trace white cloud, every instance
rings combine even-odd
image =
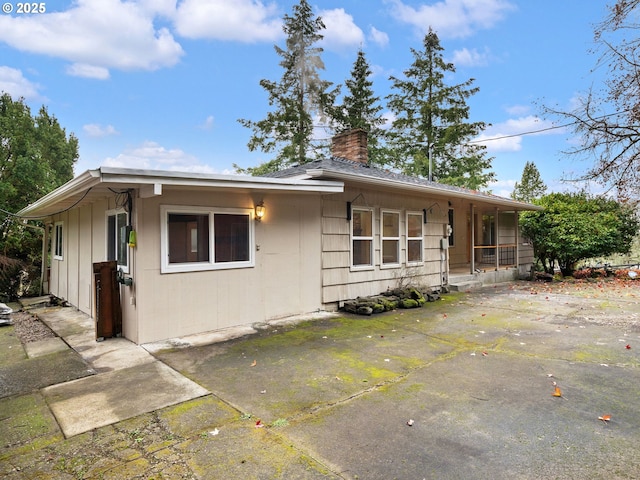
[[[324,37],[322,42],[323,46],[329,50],[338,51],[344,50],[344,47],[362,46],[364,42],[365,38],[364,32],[354,23],[353,17],[342,8],[328,10],[323,10],[319,12],[319,16],[321,17],[326,29],[321,32]]]
[[[185,0],[178,5],[175,17],[175,25],[178,33],[185,38],[203,38],[240,41],[247,43],[252,43],[258,41],[271,41],[283,36],[281,16],[275,3],[266,5],[256,0]]]
[[[126,70],[152,70],[175,65],[184,53],[181,47],[166,28],[155,29],[154,20],[157,14],[168,15],[167,1],[159,3],[159,8],[152,8],[152,3],[147,1],[140,4],[118,0],[76,0],[68,10],[22,17],[0,16],[0,40],[20,51],[51,56],[64,59],[74,64],[68,71],[72,74],[105,79],[105,71],[111,68]]]
[[[471,50],[464,48],[465,49],[454,51],[452,62],[457,66],[468,67],[488,66],[490,55],[487,50],[481,53],[476,49]]]
[[[23,76],[22,72],[20,70],[5,66],[0,66],[0,93],[2,92],[10,94],[16,100],[21,97],[28,99],[34,99],[39,97],[38,89],[40,88],[38,84],[33,83]]]
[[[117,135],[119,132],[111,125],[104,126],[97,124],[87,124],[83,126],[83,130],[88,136],[93,137],[99,138],[100,137],[104,137],[113,135]]]
[[[91,78],[101,80],[105,80],[109,78],[110,74],[108,68],[98,66],[79,63],[75,63],[66,67],[66,71],[69,75],[78,77]]]
[[[442,38],[463,38],[469,36],[478,30],[490,28],[504,18],[504,14],[515,7],[507,0],[442,0],[430,5],[421,5],[417,8],[406,4],[401,0],[387,0],[391,7],[391,14],[398,20],[413,26],[422,34],[426,33],[430,26]]]
[[[391,128],[393,122],[395,121],[396,117],[391,111],[386,111],[381,115],[384,120],[384,122],[381,126],[382,130],[387,130]]]
[[[164,170],[188,172],[209,173],[214,173],[214,169],[201,163],[197,158],[187,153],[180,149],[167,149],[156,142],[146,141],[141,146],[126,150],[118,155],[114,158],[110,157],[106,158],[104,162],[104,166],[133,168],[155,170]]]
[[[509,198],[515,186],[516,180],[508,179],[510,180],[501,180],[488,183],[488,189],[494,194],[505,198]]]
[[[199,125],[199,128],[203,130],[209,130],[213,128],[214,124],[214,116],[210,115],[209,115],[201,125]]]
[[[525,133],[527,136],[540,135],[546,135],[564,133],[562,129],[554,129],[553,123],[542,119],[533,115],[511,119],[505,122],[488,127],[484,132],[474,140],[486,146],[490,153],[496,152],[515,151],[520,151],[522,147],[522,140]]]
[[[379,30],[372,26],[371,25],[368,38],[374,43],[381,47],[386,47],[389,43],[389,37],[387,33]]]
[[[523,116],[525,115],[531,110],[530,106],[526,105],[511,105],[513,106],[509,106],[505,107],[505,110],[509,115],[514,116]]]

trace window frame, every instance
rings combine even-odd
[[[58,221],[54,223],[53,232],[53,259],[62,261],[64,258],[64,221]]]
[[[160,205],[161,229],[161,246],[160,250],[161,258],[161,273],[175,273],[244,268],[251,268],[255,266],[255,241],[253,209],[247,208],[231,208],[173,205]],[[168,222],[170,214],[191,215],[208,215],[209,257],[208,261],[175,263],[169,263],[169,231]],[[249,259],[245,261],[215,262],[215,236],[214,219],[216,214],[221,215],[227,214],[238,215],[246,215],[248,220],[248,253]]]
[[[126,260],[126,264],[120,264],[118,257],[119,232],[118,223],[118,216],[125,214],[124,223],[125,227],[129,225],[129,213],[123,208],[119,208],[105,211],[105,229],[106,233],[105,252],[105,256],[108,261],[116,260],[117,264],[117,268],[122,269],[123,273],[129,273],[129,267],[130,253],[128,243],[129,238],[124,238],[125,247],[124,245]],[[110,238],[109,225],[110,217],[115,217],[115,229],[113,233],[115,235],[114,239]],[[114,246],[115,258],[110,258],[109,252],[110,250],[110,241],[114,240]]]
[[[350,270],[355,271],[372,270],[375,268],[374,261],[374,240],[375,234],[374,229],[375,223],[375,210],[369,207],[351,206],[351,218],[349,227],[350,239],[350,247],[349,251],[350,255]],[[356,211],[370,212],[371,218],[370,228],[371,232],[371,236],[361,235],[354,235],[355,213]],[[365,242],[369,242],[370,246],[369,264],[361,264],[355,265],[354,262],[355,258],[354,253],[354,241]]]
[[[406,264],[409,266],[416,266],[423,265],[425,260],[424,259],[424,216],[422,212],[412,211],[406,211]],[[409,241],[420,241],[420,260],[409,260],[409,254],[410,250],[409,247]],[[420,228],[420,237],[414,237],[410,236],[409,227],[410,227],[409,218],[411,216],[418,217]]]
[[[397,268],[401,266],[401,250],[400,246],[401,240],[401,211],[388,209],[381,209],[379,223],[380,221],[380,268]],[[397,236],[384,236],[384,219],[385,215],[392,215],[396,217],[397,221]],[[385,241],[387,242],[394,241],[396,245],[396,261],[394,262],[386,263],[384,259]]]

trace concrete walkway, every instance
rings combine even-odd
[[[29,309],[56,334],[57,338],[26,344],[27,355],[34,357],[70,348],[79,354],[89,367],[93,375],[46,387],[41,390],[65,436],[69,437],[162,408],[206,395],[207,390],[156,359],[143,348],[124,338],[112,338],[99,342],[95,341],[95,324],[91,317],[71,307],[35,307]]]
[[[521,282],[448,295],[419,309],[396,311],[369,317],[342,316],[289,326],[274,326],[242,338],[196,347],[176,348],[184,339],[153,351],[159,362],[138,360],[134,366],[115,358],[108,340],[96,346],[91,339],[72,338],[80,333],[57,317],[59,309],[39,313],[59,332],[84,355],[94,373],[85,379],[0,398],[0,477],[10,480],[29,478],[73,479],[168,478],[207,480],[323,479],[338,480],[489,479],[500,480],[565,479],[640,479],[640,281],[551,284]],[[83,408],[82,402],[101,406],[81,414],[118,422],[65,439],[49,407],[55,405],[86,427],[72,410]],[[176,371],[198,383],[196,393],[212,393],[150,412],[154,405],[175,403]],[[15,363],[16,338],[0,332],[0,376]],[[145,358],[144,348],[125,344]],[[73,391],[74,384],[87,386]]]

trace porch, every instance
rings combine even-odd
[[[465,216],[463,207],[455,219],[451,212],[449,216],[450,232],[448,258],[449,273],[448,284],[455,290],[466,290],[471,287],[514,280],[526,274],[533,261],[533,248],[521,235],[519,228],[519,210],[502,210],[494,206],[470,204]]]
[[[519,269],[515,266],[509,267],[505,267],[499,270],[493,269],[479,269],[471,275],[465,266],[464,270],[460,269],[450,270],[449,275],[449,280],[448,284],[451,291],[471,291],[483,286],[513,281],[520,279]]]

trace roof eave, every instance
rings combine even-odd
[[[44,218],[49,215],[45,213],[40,216],[35,212],[37,212],[88,190],[101,182],[99,169],[95,170],[88,170],[32,203],[22,209],[15,214],[20,217]]]
[[[439,195],[470,200],[476,202],[481,202],[494,204],[511,208],[515,210],[543,210],[540,206],[501,197],[484,196],[470,191],[458,191],[452,190],[435,183],[431,185],[426,185],[414,184],[392,179],[386,179],[354,174],[335,170],[317,169],[310,169],[306,171],[311,178],[321,178],[325,176],[339,179],[345,182],[359,183],[378,187],[380,186],[393,187],[404,190],[416,192],[427,192]]]
[[[340,181],[309,179],[285,179],[231,175],[195,174],[180,172],[172,172],[105,167],[93,170],[88,170],[19,211],[16,215],[36,219],[41,219],[51,216],[52,207],[60,204],[66,200],[83,194],[92,188],[100,185],[113,188],[135,188],[146,185],[160,184],[166,186],[182,187],[186,188],[198,187],[236,189],[270,191],[314,193],[341,193],[344,189],[344,183]]]

